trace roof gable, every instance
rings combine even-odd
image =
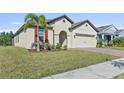
[[[88,20],[84,20],[86,21],[77,22],[79,23],[72,24],[72,27],[68,29],[73,30],[86,23],[88,23],[97,33],[98,31],[94,25]]]
[[[62,19],[62,18],[66,18],[72,25],[74,23],[68,16],[64,15],[57,17],[51,20],[49,20],[48,19],[47,24],[50,24]]]
[[[110,25],[107,25],[98,27],[97,28],[99,31],[100,32],[112,26]]]
[[[101,33],[112,34],[116,34],[118,31],[118,29],[113,25],[104,25],[106,26],[102,26],[97,28],[100,34]]]

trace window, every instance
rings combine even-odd
[[[43,42],[44,37],[43,34],[44,36],[43,32],[44,33],[43,29],[40,29],[39,32],[39,41],[42,42]]]

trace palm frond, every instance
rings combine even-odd
[[[33,21],[33,20],[37,22],[38,22],[39,19],[37,15],[33,13],[30,13],[26,15],[24,19],[25,23],[27,21]]]
[[[25,30],[30,27],[32,26],[36,26],[37,25],[36,22],[32,21],[28,21],[24,26],[23,30],[24,29]]]
[[[40,15],[39,18],[40,23],[42,27],[42,28],[46,30],[46,19],[44,15]]]

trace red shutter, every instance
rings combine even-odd
[[[45,41],[47,44],[48,40],[48,28],[45,32]]]
[[[34,41],[37,42],[37,38],[38,34],[37,36],[37,30],[35,28],[34,35]]]

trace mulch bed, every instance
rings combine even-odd
[[[61,51],[67,51],[64,49],[54,49],[50,50],[42,50],[38,52],[48,52]],[[28,51],[34,53],[38,53],[36,49],[28,49]]]

